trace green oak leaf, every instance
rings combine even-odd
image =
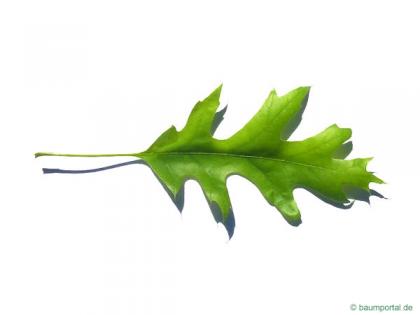
[[[178,132],[174,126],[166,130],[145,152],[129,154],[106,154],[102,155],[88,154],[71,154],[37,153],[36,156],[54,155],[59,156],[134,156],[146,163],[153,171],[174,201],[182,194],[185,182],[190,179],[195,180],[200,184],[216,221],[221,223],[226,227],[230,238],[233,234],[235,223],[226,182],[229,175],[239,175],[247,179],[257,187],[268,202],[276,208],[291,225],[301,224],[301,215],[293,196],[294,188],[304,188],[321,199],[338,207],[350,207],[353,200],[368,200],[371,195],[382,196],[368,187],[371,182],[380,184],[384,182],[366,169],[367,165],[371,158],[344,159],[352,149],[351,142],[346,142],[351,136],[351,129],[341,128],[334,124],[318,134],[301,141],[286,141],[300,123],[309,95],[310,87],[301,87],[279,97],[273,89],[261,108],[245,126],[229,138],[221,140],[213,137],[214,132],[221,121],[226,108],[218,112],[221,85],[206,98],[195,105],[184,128]]]

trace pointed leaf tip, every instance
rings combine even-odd
[[[220,98],[221,92],[223,87],[223,83],[221,83],[217,88],[213,90],[211,94],[208,96],[214,97],[218,99]]]
[[[299,90],[303,92],[304,93],[308,94],[310,92],[311,88],[311,86],[302,86],[296,89]]]

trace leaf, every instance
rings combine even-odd
[[[300,87],[280,97],[272,90],[261,108],[245,126],[229,138],[221,140],[213,138],[213,134],[222,119],[226,108],[217,113],[222,86],[218,86],[206,99],[197,103],[193,109],[184,128],[178,132],[173,125],[167,130],[144,152],[124,155],[136,156],[147,163],[164,186],[174,201],[183,195],[184,182],[192,178],[200,184],[216,221],[221,223],[226,227],[230,238],[233,234],[235,222],[226,182],[229,175],[239,175],[247,179],[257,187],[267,201],[277,209],[290,224],[297,225],[301,223],[301,215],[293,196],[294,188],[304,188],[325,201],[339,207],[350,207],[353,199],[369,201],[371,195],[381,195],[369,188],[370,183],[384,183],[380,179],[365,169],[371,158],[359,158],[345,161],[352,148],[351,142],[346,142],[351,136],[351,129],[343,128],[333,125],[316,135],[301,141],[286,141],[300,123],[309,95],[310,87]],[[116,156],[115,155],[65,155],[63,156]],[[63,154],[37,153],[36,156]]]

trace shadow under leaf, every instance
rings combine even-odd
[[[116,164],[109,165],[104,167],[90,169],[78,170],[73,170],[53,168],[42,168],[44,174],[52,174],[56,173],[61,174],[82,174],[99,172],[113,169],[130,165],[138,164],[141,165],[145,165],[150,168],[157,179],[169,196],[179,211],[182,212],[184,204],[184,185],[180,190],[174,197],[169,189],[160,179],[153,171],[150,167],[145,161],[138,159],[135,160]]]

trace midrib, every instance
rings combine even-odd
[[[179,152],[143,152],[135,156],[141,157],[147,155],[187,155],[185,156],[192,155],[212,156],[229,157],[235,158],[254,159],[267,160],[290,164],[319,169],[332,171],[333,169],[311,164],[298,162],[279,158],[259,156],[252,155],[236,154],[231,153],[213,152],[188,152],[183,151]]]

